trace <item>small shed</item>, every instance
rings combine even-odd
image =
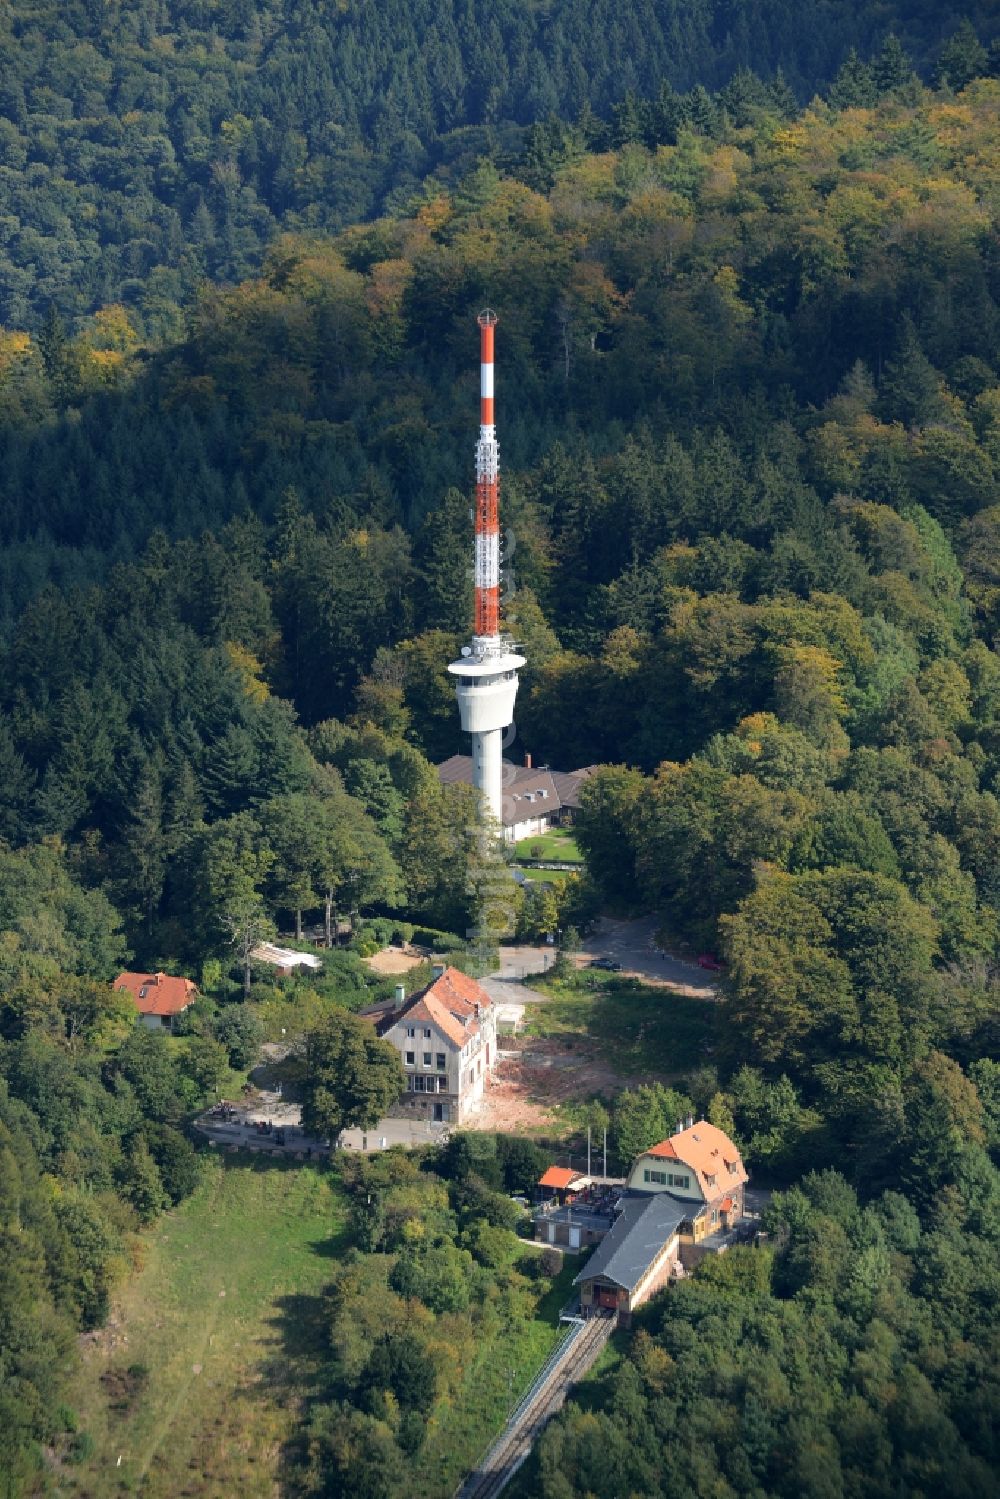
[[[507,1034],[516,1036],[519,1029],[524,1023],[525,1007],[524,1003],[507,1001],[496,1005],[496,1021],[498,1034]]]
[[[272,966],[281,977],[286,977],[301,970],[317,972],[323,968],[322,960],[316,955],[282,947],[266,942],[260,944],[251,951],[251,958],[255,961]]]
[[[553,1165],[544,1172],[537,1183],[542,1201],[556,1199],[563,1204],[573,1201],[591,1182],[591,1178],[568,1168],[563,1168]]]

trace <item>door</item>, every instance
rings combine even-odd
[[[435,1122],[443,1122],[443,1105],[440,1103],[435,1103],[433,1117]]]

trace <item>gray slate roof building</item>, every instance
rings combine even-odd
[[[699,1204],[681,1201],[665,1192],[648,1195],[627,1193],[621,1200],[621,1208],[613,1226],[597,1247],[585,1266],[574,1279],[575,1286],[600,1276],[631,1293],[666,1244],[678,1231],[682,1222],[698,1209]]]
[[[553,771],[545,767],[518,766],[505,760],[503,764],[503,786],[504,794],[502,816],[504,826],[513,826],[542,815],[554,815],[564,809],[576,810],[579,806],[579,787],[596,767],[590,766],[571,772]],[[437,766],[439,778],[443,784],[472,784],[472,757],[464,755],[454,755]]]

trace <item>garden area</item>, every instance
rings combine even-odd
[[[583,856],[573,835],[565,829],[554,828],[541,835],[523,840],[516,845],[516,862],[521,863],[527,860],[576,864],[583,864]]]

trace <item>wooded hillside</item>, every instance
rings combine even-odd
[[[894,29],[924,77],[948,58],[949,38],[963,16],[975,22],[987,47],[997,34],[997,19],[988,0],[968,0],[946,7],[900,0],[873,7],[858,0],[830,0],[806,7],[783,0],[599,0],[561,0],[555,5],[527,5],[514,0],[373,0],[342,6],[318,0],[12,0],[0,12],[0,324],[36,327],[51,304],[70,317],[122,299],[156,339],[177,334],[172,304],[188,301],[202,277],[235,281],[258,269],[263,250],[280,230],[333,229],[408,202],[428,174],[460,178],[479,156],[506,157],[520,152],[524,128],[553,116],[601,128],[630,95],[654,99],[664,83],[682,91],[722,89],[743,68],[769,79],[783,72],[783,89],[801,102],[828,84],[855,49],[867,59]],[[961,62],[959,84],[983,69]]]
[[[306,222],[269,244],[260,273],[183,306],[182,288],[155,278],[159,323],[109,275],[86,298],[107,303],[75,325],[55,311],[0,332],[0,837],[0,1168],[3,1186],[4,1462],[28,1485],[42,1445],[67,1435],[60,1370],[74,1331],[100,1319],[130,1231],[188,1190],[197,1167],[181,1126],[226,1070],[251,1058],[264,1026],[357,1003],[370,989],[354,954],[333,956],[321,993],[241,983],[254,939],[305,914],[352,917],[358,949],[415,918],[454,933],[474,919],[487,876],[469,797],[441,790],[431,762],[462,747],[445,666],[468,624],[469,480],[477,398],[475,312],[486,300],[499,309],[497,382],[512,630],[527,650],[516,745],[562,768],[598,763],[576,831],[606,903],[654,913],[672,945],[724,959],[718,1045],[683,1085],[694,1106],[734,1133],[754,1170],[790,1188],[770,1220],[788,1255],[726,1265],[656,1310],[591,1415],[572,1410],[541,1450],[543,1493],[643,1494],[980,1495],[995,1465],[998,1021],[1000,631],[1000,84],[967,34],[935,88],[927,90],[888,44],[800,112],[780,87],[744,76],[727,100],[655,91],[621,105],[611,138],[555,119],[529,132],[506,168],[487,158],[383,217],[325,237]],[[199,974],[207,994],[193,1034],[171,1050],[132,1030],[106,982],[126,955]],[[403,1421],[379,1357],[331,1385],[331,1401],[358,1396],[388,1454],[378,1493],[393,1494],[418,1421]],[[336,1412],[314,1428],[313,1491],[347,1493]],[[580,882],[566,898],[592,911],[596,892]]]

